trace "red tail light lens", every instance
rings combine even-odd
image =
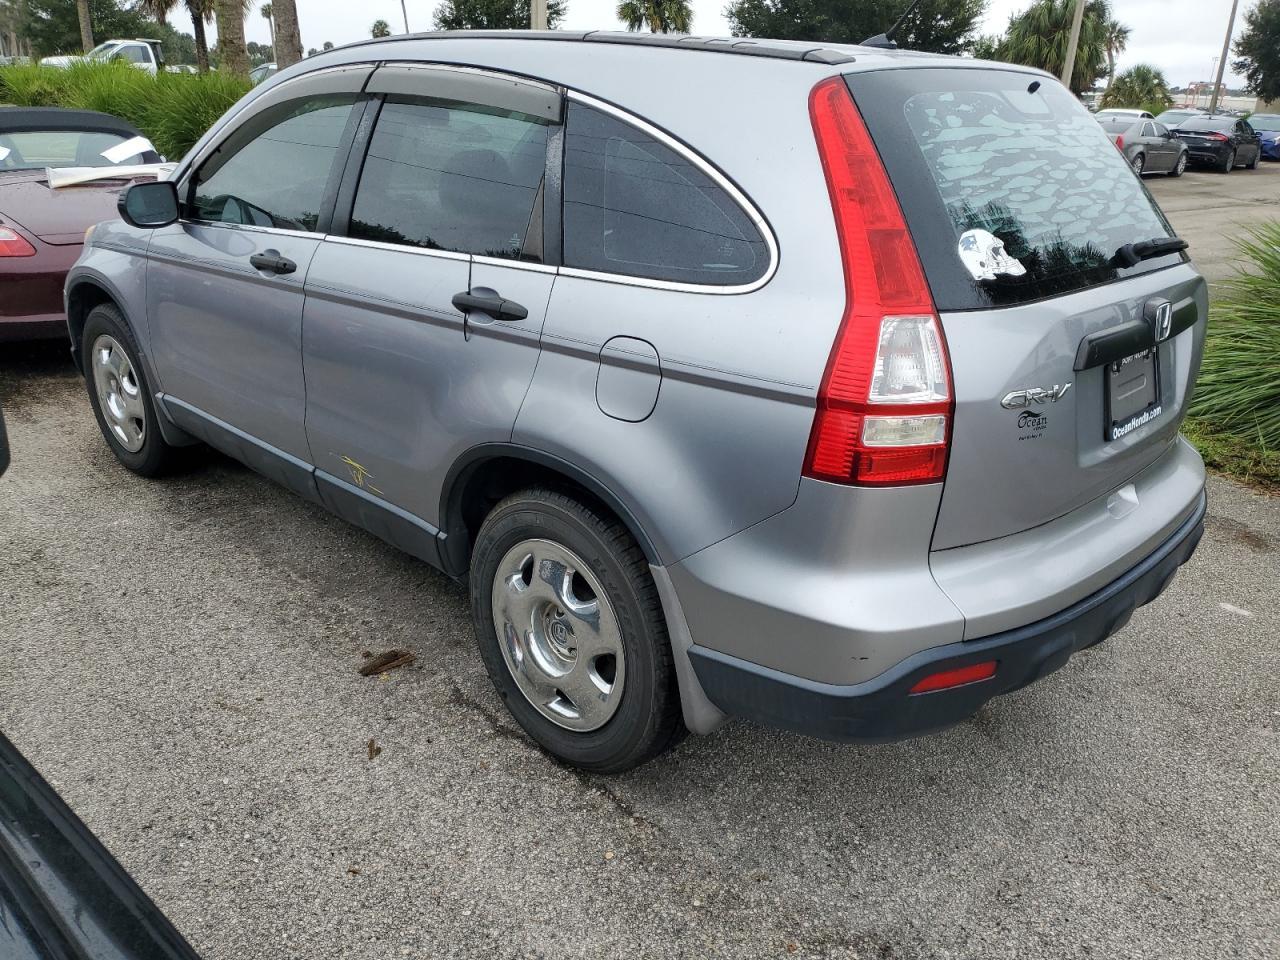
[[[845,311],[822,381],[804,469],[805,476],[832,482],[862,485],[898,485],[941,481],[945,473],[952,412],[952,391],[944,336],[914,245],[881,159],[842,78],[834,77],[817,84],[810,96],[811,120],[830,195],[842,258],[846,291]]]
[[[1228,136],[1221,133],[1214,132],[1207,135],[1207,138],[1217,141],[1226,142],[1230,139]]]
[[[989,679],[995,675],[999,661],[988,661],[927,675],[911,687],[910,694],[916,694],[954,688]]]
[[[1115,143],[1117,149],[1123,151],[1125,144],[1124,138],[1122,134],[1117,136]]]
[[[0,225],[0,257],[27,257],[34,256],[36,252],[33,246],[23,237],[8,227]]]

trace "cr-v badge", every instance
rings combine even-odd
[[[1055,403],[1064,397],[1073,384],[1068,381],[1066,384],[1043,388],[1036,387],[1013,391],[1005,395],[1000,402],[1002,407],[1012,410],[1028,407],[1034,403],[1038,404]]]

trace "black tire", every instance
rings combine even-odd
[[[104,439],[118,460],[131,471],[145,477],[156,477],[175,469],[181,461],[181,452],[164,441],[157,424],[157,413],[145,371],[139,359],[140,351],[129,327],[122,314],[114,304],[104,303],[93,308],[86,319],[81,346],[81,354],[90,402]],[[141,448],[135,451],[129,450],[113,432],[103,411],[95,382],[93,347],[101,336],[109,336],[119,345],[128,361],[141,393],[139,399],[145,411]]]
[[[1228,174],[1234,169],[1236,161],[1236,152],[1233,148],[1228,154],[1220,168],[1219,167],[1221,173]]]
[[[1167,175],[1172,178],[1180,177],[1185,171],[1189,163],[1188,153],[1184,153],[1180,154],[1173,167]]]
[[[635,767],[673,747],[685,734],[673,659],[661,604],[643,553],[626,528],[600,508],[555,490],[536,488],[511,495],[497,505],[486,518],[477,537],[471,561],[470,599],[480,652],[490,678],[514,719],[544,750],[571,766],[598,773],[618,773]],[[626,667],[625,681],[616,710],[601,727],[588,731],[569,730],[551,721],[522,693],[501,650],[492,607],[498,564],[511,549],[526,540],[545,540],[567,549],[582,559],[607,596],[618,624]]]
[[[1253,160],[1246,166],[1246,169],[1251,170],[1255,170],[1259,168],[1261,157],[1261,151],[1260,148]]]

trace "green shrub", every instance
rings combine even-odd
[[[1222,291],[1212,305],[1204,360],[1190,412],[1203,429],[1220,436],[1232,437],[1256,447],[1263,455],[1273,455],[1280,450],[1280,221],[1273,221],[1251,229],[1245,239],[1238,242],[1242,265],[1239,272],[1222,286]]]
[[[206,130],[251,88],[248,80],[227,74],[188,75],[163,73],[155,77],[124,63],[75,64],[69,69],[25,65],[0,67],[0,102],[22,106],[51,106],[98,111],[117,116],[133,124],[149,138],[161,154],[174,161],[182,157]]]

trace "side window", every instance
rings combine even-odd
[[[454,102],[386,101],[379,114],[358,184],[348,233],[351,237],[425,248],[516,259],[539,260],[541,233],[530,226],[541,221],[536,215],[545,168],[549,125],[522,113]]]
[[[130,44],[121,47],[112,58],[114,60],[123,60],[132,63],[142,63],[147,64],[151,62],[150,58],[147,54],[145,46],[138,44]]]
[[[1168,134],[1168,128],[1162,124],[1158,123],[1153,124],[1154,136],[1160,138],[1165,138]]]
[[[741,285],[759,279],[769,267],[769,252],[760,231],[742,208],[706,174],[685,157],[638,128],[586,105],[569,103],[565,142],[564,206],[564,261],[566,266],[658,280],[714,285]]]
[[[194,220],[259,226],[314,232],[332,168],[356,96],[342,93],[286,104],[250,121],[249,125],[231,134],[230,140],[199,169],[193,179],[189,212]],[[230,156],[223,156],[223,149],[230,149]]]
[[[1154,125],[1150,122],[1146,122],[1142,125],[1141,136],[1145,138],[1149,138],[1154,136]]]

